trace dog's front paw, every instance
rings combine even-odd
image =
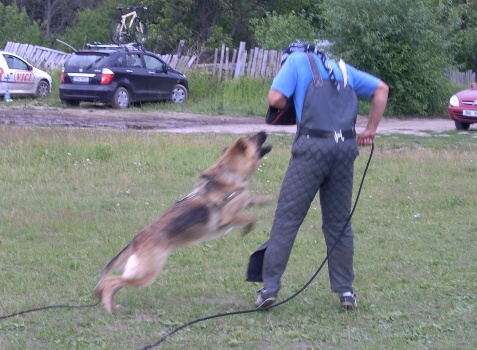
[[[275,199],[275,196],[271,196],[272,195],[268,196],[265,196],[264,199],[264,204],[270,204],[275,201],[276,197]]]
[[[104,311],[109,313],[113,311],[122,309],[122,306],[118,304],[103,304],[102,307]]]

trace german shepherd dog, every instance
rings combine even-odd
[[[226,149],[216,162],[202,173],[203,181],[188,195],[168,209],[161,217],[138,233],[132,241],[115,257],[103,269],[98,283],[94,290],[97,297],[101,299],[103,308],[107,311],[120,307],[114,301],[115,294],[124,286],[144,287],[153,283],[165,264],[168,256],[175,249],[208,240],[218,238],[237,225],[243,225],[242,234],[250,233],[257,218],[242,212],[246,207],[258,204],[270,204],[274,198],[270,196],[252,196],[247,189],[252,176],[257,169],[261,158],[272,150],[271,146],[263,147],[267,137],[266,132],[260,132],[252,136],[242,137]],[[110,275],[111,270],[122,270],[122,275]]]

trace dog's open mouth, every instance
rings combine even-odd
[[[262,131],[251,137],[251,141],[252,140],[256,143],[260,150],[260,158],[261,158],[267,154],[272,150],[272,146],[268,145],[264,147],[262,147],[265,142],[266,141],[268,136],[266,132]]]

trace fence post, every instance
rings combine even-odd
[[[212,71],[212,76],[215,76],[217,65],[218,54],[218,50],[216,47],[214,54],[214,59]]]
[[[229,81],[228,80],[228,77],[230,73],[229,71],[230,67],[229,54],[229,47],[226,47],[225,52],[226,52],[225,55],[226,62],[225,65],[225,82]]]
[[[244,75],[245,61],[246,61],[247,53],[245,49],[245,42],[240,42],[236,67],[234,77],[234,79]]]
[[[222,46],[220,58],[219,67],[218,79],[219,83],[221,81],[223,65],[224,60],[225,44],[222,44]]]

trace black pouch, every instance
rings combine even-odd
[[[293,98],[289,98],[284,108],[280,110],[273,107],[269,106],[265,119],[266,124],[273,125],[296,125],[296,113]]]
[[[258,248],[250,257],[248,266],[247,270],[246,281],[251,282],[263,282],[262,272],[263,268],[264,256],[266,250],[268,246],[268,240]]]

